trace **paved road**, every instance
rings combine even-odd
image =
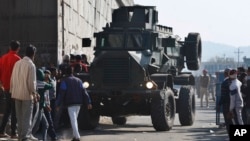
[[[163,132],[156,132],[152,126],[150,116],[135,116],[129,117],[126,125],[122,126],[113,125],[110,118],[106,117],[101,118],[100,126],[96,129],[92,131],[80,131],[82,141],[142,141],[155,141],[153,140],[162,141],[221,141],[225,141],[229,140],[226,132],[225,128],[220,128],[215,122],[215,103],[210,99],[210,108],[201,108],[199,104],[200,99],[196,98],[196,118],[195,122],[193,126],[181,126],[179,122],[178,114],[176,115],[175,122],[173,129],[169,131]],[[69,128],[60,132],[61,140],[65,141],[69,140],[72,135],[71,129]],[[221,118],[221,123],[224,120]]]
[[[196,118],[195,122],[193,126],[181,126],[179,122],[178,114],[176,114],[174,126],[172,130],[168,131],[160,132],[156,132],[151,124],[151,120],[150,116],[133,116],[128,118],[126,125],[122,126],[113,125],[111,119],[107,117],[101,117],[100,125],[97,129],[89,131],[80,131],[82,141],[155,141],[153,140],[162,141],[229,141],[225,128],[220,128],[215,122],[215,109],[214,111],[215,103],[210,99],[210,108],[201,108],[199,104],[201,99],[196,98]],[[71,128],[66,128],[59,132],[58,133],[61,141],[70,141],[72,137],[72,132]],[[41,134],[36,134],[35,137],[41,137]],[[11,140],[9,139],[0,139],[1,140]],[[222,117],[221,119],[222,123],[223,121]]]

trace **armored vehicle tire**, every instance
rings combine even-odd
[[[202,50],[201,43],[201,38],[199,33],[189,33],[186,39],[185,40],[185,52],[187,68],[190,70],[198,70],[201,62],[201,54]]]
[[[177,105],[178,103],[179,118],[180,124],[183,126],[189,126],[193,124],[195,119],[195,98],[194,91],[190,88],[192,87],[186,86],[182,86],[180,90],[179,99]]]
[[[151,118],[153,126],[154,127],[156,131],[169,131],[172,127],[174,122],[176,110],[176,107],[174,95],[172,91],[170,90],[163,90],[160,92],[160,96],[161,94],[163,98],[153,98],[151,104]]]
[[[111,117],[113,124],[121,125],[125,125],[127,120],[126,117],[118,116],[115,116]]]
[[[96,128],[97,127],[99,123],[100,115],[96,114],[97,113],[92,110],[88,110],[86,106],[81,106],[81,107],[78,117],[78,125],[79,129],[84,130],[91,130]]]

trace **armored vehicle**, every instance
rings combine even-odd
[[[92,100],[93,108],[86,115],[86,108],[81,109],[79,117],[79,127],[82,129],[88,129],[95,128],[98,124],[100,116],[106,116],[111,117],[113,124],[122,125],[126,124],[127,117],[135,115],[150,115],[152,120],[152,125],[156,131],[169,131],[173,126],[176,113],[178,113],[181,125],[186,126],[190,126],[194,123],[195,117],[195,97],[193,87],[195,83],[193,75],[189,72],[182,72],[185,67],[190,70],[198,70],[201,62],[201,39],[199,33],[189,33],[183,42],[180,37],[173,34],[173,29],[167,26],[157,25],[158,19],[158,13],[155,6],[145,6],[135,5],[137,6],[123,7],[114,10],[112,14],[112,22],[107,24],[102,31],[94,34],[96,43],[94,48],[95,52],[95,57],[90,66],[89,78],[87,79],[89,86],[87,89]],[[83,39],[83,43],[89,41],[88,39]]]

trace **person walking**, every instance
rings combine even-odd
[[[229,133],[229,126],[233,124],[231,119],[227,117],[228,112],[229,114],[230,98],[230,91],[229,87],[231,83],[231,80],[229,78],[229,74],[230,68],[229,70],[228,68],[224,70],[224,77],[225,77],[222,83],[221,84],[221,95],[218,105],[217,110],[220,111],[222,106],[222,110],[225,123],[226,128],[228,133]]]
[[[10,42],[10,45],[9,52],[4,55],[1,57],[0,66],[0,83],[2,84],[2,88],[6,97],[6,104],[8,104],[4,107],[6,108],[4,112],[0,128],[0,138],[3,138],[8,137],[10,136],[6,133],[5,129],[11,115],[11,138],[16,138],[18,137],[17,132],[17,124],[15,108],[15,103],[14,99],[11,98],[10,87],[10,81],[13,68],[16,62],[20,60],[21,59],[18,53],[20,49],[20,42],[18,41],[14,41],[14,40]]]
[[[34,127],[33,128],[32,132],[35,134],[41,126],[42,130],[42,135],[43,141],[47,141],[47,135],[48,127],[49,127],[47,119],[44,113],[44,108],[47,106],[45,101],[46,97],[46,90],[52,89],[53,88],[52,84],[47,83],[44,79],[46,77],[41,69],[37,69],[36,71],[37,83],[37,89],[39,96],[40,94],[39,105],[39,112],[37,120]]]
[[[63,80],[62,81],[60,86],[58,98],[56,102],[57,108],[63,105],[67,106],[68,112],[70,119],[71,124],[73,131],[73,137],[72,141],[80,141],[80,135],[78,129],[78,124],[77,119],[80,109],[80,108],[83,103],[87,103],[88,105],[87,104],[88,109],[91,109],[92,108],[91,101],[88,94],[86,90],[82,85],[82,83],[81,79],[78,78],[73,75],[73,68],[70,66],[69,65],[66,69],[66,78]]]
[[[236,125],[242,125],[244,124],[242,118],[242,116],[243,100],[241,92],[241,87],[242,83],[237,79],[237,71],[235,69],[231,69],[233,70],[230,70],[229,76],[232,82],[229,87],[230,91],[230,100],[229,117],[233,118],[233,124]]]
[[[200,106],[203,107],[203,97],[205,94],[206,105],[208,109],[209,107],[209,97],[208,90],[208,86],[210,82],[210,78],[207,74],[207,70],[204,69],[203,72],[203,76],[200,77],[200,87],[201,85],[200,93]]]
[[[53,120],[55,116],[54,117],[55,113],[55,104],[57,89],[58,73],[58,69],[55,67],[51,67],[47,69],[50,70],[46,72],[45,70],[45,75],[47,72],[48,76],[47,74],[48,77],[46,77],[45,76],[45,80],[46,82],[46,78],[47,78],[47,82],[51,82],[52,86],[53,84],[53,89],[50,89],[49,92],[50,103],[51,111],[51,116]]]
[[[56,97],[56,80],[53,80],[50,75],[51,75],[51,71],[49,70],[45,70],[44,72],[45,76],[45,80],[44,81],[52,86],[52,88],[48,89],[44,92],[46,97],[45,96],[45,100],[44,98],[46,106],[43,109],[45,116],[48,122],[48,133],[51,138],[51,140],[55,141],[55,140],[59,139],[58,138],[56,134],[53,121],[52,116],[52,110],[54,113],[54,105],[51,105],[54,101]]]
[[[33,106],[36,101],[37,103],[37,98],[39,97],[36,91],[36,67],[34,63],[33,63],[36,51],[36,47],[32,45],[30,45],[26,47],[25,55],[21,60],[17,61],[15,65],[14,66],[10,82],[10,91],[12,95],[12,98],[15,99],[15,104],[17,121],[18,125],[18,140],[24,141],[31,140],[37,140],[32,134],[32,124]]]

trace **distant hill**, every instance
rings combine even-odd
[[[239,47],[239,51],[237,47],[229,45],[218,43],[207,41],[202,41],[202,62],[206,62],[213,58],[217,56],[217,57],[234,58],[236,62],[237,60],[238,62],[238,51],[240,52],[239,54],[239,58],[240,62],[244,60],[242,59],[245,55],[248,58],[250,58],[250,46],[243,46]]]

